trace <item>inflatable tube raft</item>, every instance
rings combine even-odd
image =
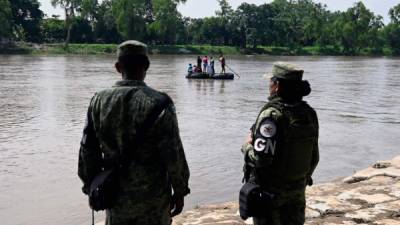
[[[186,75],[186,78],[191,79],[208,79],[225,80],[233,80],[234,78],[234,74],[232,73],[217,73],[213,75],[210,75],[206,73],[191,73]]]

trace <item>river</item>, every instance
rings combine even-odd
[[[267,82],[261,76],[271,70],[273,61],[290,61],[303,67],[305,71],[304,78],[310,81],[313,90],[310,96],[305,98],[318,112],[320,123],[320,163],[314,176],[317,183],[352,174],[356,170],[363,168],[380,159],[388,159],[400,153],[400,58],[346,57],[293,57],[243,56],[227,57],[227,64],[242,77],[233,81],[187,80],[184,76],[188,63],[194,63],[196,56],[151,55],[151,64],[146,80],[148,85],[168,93],[175,101],[181,135],[191,173],[190,185],[192,193],[186,200],[186,208],[192,208],[200,204],[214,203],[237,199],[242,177],[242,158],[240,148],[251,125],[267,98]],[[3,225],[70,225],[89,224],[91,217],[86,198],[80,191],[81,183],[77,175],[77,164],[79,144],[89,99],[97,91],[110,86],[120,78],[113,68],[114,56],[3,56],[0,60],[0,215]],[[102,219],[101,213],[95,217]]]

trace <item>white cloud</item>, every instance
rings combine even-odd
[[[39,0],[40,4],[41,2],[41,7],[40,7],[43,12],[49,17],[50,17],[54,14],[55,15],[59,15],[63,17],[64,17],[64,10],[59,7],[54,8],[51,4],[51,1],[49,0]]]

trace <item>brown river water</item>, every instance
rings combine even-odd
[[[301,65],[306,71],[304,78],[310,81],[313,91],[306,99],[317,111],[320,119],[320,163],[314,176],[317,183],[352,174],[356,170],[366,167],[377,160],[390,158],[400,153],[400,58],[342,57],[291,57],[243,56],[227,57],[227,64],[242,77],[233,81],[187,80],[184,76],[188,63],[194,63],[196,56],[164,56],[151,56],[151,67],[145,80],[148,85],[167,93],[175,100],[181,134],[191,172],[190,184],[192,193],[186,200],[187,209],[200,204],[214,203],[237,199],[242,177],[242,157],[240,147],[251,125],[267,98],[267,82],[261,76],[270,70],[274,61],[289,61]],[[113,68],[114,56],[0,56],[0,215],[2,225],[72,225],[89,224],[91,217],[86,198],[80,191],[81,183],[77,175],[78,149],[86,111],[89,100],[96,91],[111,86],[119,77]],[[97,220],[102,219],[102,213],[98,213]],[[216,63],[217,72],[220,64]]]

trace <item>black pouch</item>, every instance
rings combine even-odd
[[[96,211],[108,209],[113,207],[117,198],[118,191],[120,187],[119,184],[119,176],[116,169],[110,169],[101,172],[95,176],[91,183],[89,193],[89,204],[92,209]]]
[[[240,217],[244,220],[250,217],[257,217],[264,216],[268,210],[272,207],[273,202],[277,197],[273,194],[263,191],[259,185],[253,182],[246,182],[242,187],[240,191],[239,198],[239,209]]]

